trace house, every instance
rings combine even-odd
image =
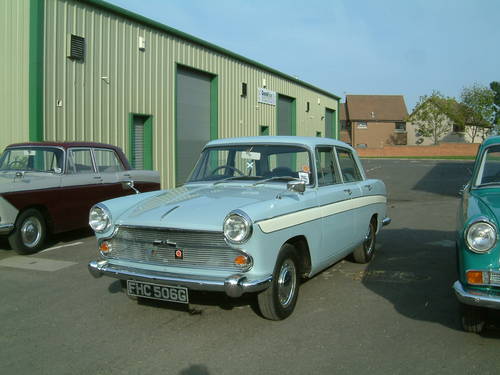
[[[402,95],[346,95],[346,103],[341,103],[339,107],[340,135],[340,139],[357,147],[361,147],[380,148],[386,145],[407,145],[406,119],[408,115],[407,109]]]
[[[490,128],[489,124],[483,122],[482,126],[477,126],[471,125],[470,114],[464,106],[452,98],[437,98],[431,97],[415,108],[409,117],[409,121],[407,124],[407,137],[408,145],[430,145],[443,142],[446,143],[480,143],[489,134]],[[425,116],[419,116],[419,111],[426,111],[435,115],[424,122]],[[421,128],[425,126],[433,130],[427,136]]]

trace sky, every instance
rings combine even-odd
[[[420,96],[429,95],[436,89],[446,96],[460,98],[461,89],[477,84],[487,86],[493,81],[500,81],[500,0],[285,0],[106,0],[109,2],[224,48],[309,83],[345,99],[345,95],[360,94],[403,95],[409,111],[413,110]]]

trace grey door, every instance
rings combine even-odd
[[[294,99],[283,95],[278,95],[277,134],[280,135],[294,135],[294,123],[295,119],[294,108]]]
[[[327,108],[325,110],[325,137],[330,138],[335,138],[335,119],[336,121],[335,115],[335,111]]]
[[[204,145],[210,140],[211,120],[211,83],[213,76],[201,72],[183,68],[178,68],[177,73],[177,96],[176,115],[177,119],[176,138],[176,154],[177,158],[176,165],[176,185],[183,184],[194,166]]]

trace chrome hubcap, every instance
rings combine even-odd
[[[38,218],[34,217],[28,217],[23,223],[21,229],[21,236],[23,244],[27,247],[31,248],[36,246],[39,242],[41,238],[42,232],[42,227],[41,223]]]
[[[278,296],[280,304],[285,308],[291,303],[295,292],[297,282],[297,278],[295,265],[293,261],[288,258],[282,265],[279,273],[277,282],[278,290]]]
[[[369,254],[373,251],[374,245],[374,229],[372,224],[370,223],[367,235],[366,234],[364,245],[365,251],[368,255]]]

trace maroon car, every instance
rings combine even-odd
[[[8,236],[11,247],[21,254],[34,253],[42,248],[48,233],[58,233],[88,226],[88,216],[91,206],[98,202],[112,198],[136,193],[156,190],[160,189],[160,179],[158,171],[133,170],[126,157],[120,148],[108,144],[85,142],[43,142],[13,144],[7,147],[0,158],[0,235]]]

